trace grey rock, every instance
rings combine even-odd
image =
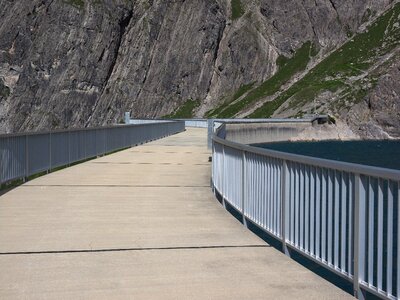
[[[348,117],[348,123],[351,124],[352,129],[362,137],[367,138],[400,138],[400,87],[398,81],[400,77],[400,60],[394,63],[394,65],[389,68],[387,74],[382,75],[378,80],[376,87],[371,92],[361,103],[354,106],[351,110]]]
[[[62,1],[42,0],[22,1],[0,0],[0,77],[4,92],[0,93],[0,132],[76,127],[114,123],[122,121],[124,111],[130,111],[134,117],[159,117],[172,112],[189,99],[200,100],[201,104],[196,114],[200,116],[245,84],[263,82],[277,71],[276,59],[281,55],[289,57],[307,41],[312,41],[319,48],[321,57],[345,41],[348,33],[358,31],[368,19],[386,9],[392,0],[292,0],[286,1],[276,0],[242,1],[246,13],[237,20],[230,20],[231,9],[229,0],[95,0],[74,1],[68,0]],[[389,94],[389,88],[376,91],[376,99],[384,92]],[[377,122],[387,122],[384,116],[375,115]],[[387,128],[398,125],[390,123]]]

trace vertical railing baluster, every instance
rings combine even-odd
[[[334,224],[334,241],[333,245],[334,249],[334,267],[336,268],[340,268],[339,263],[339,244],[340,228],[339,223],[340,213],[339,209],[340,203],[340,185],[339,180],[340,172],[336,171],[334,171],[335,184],[335,188],[334,192],[335,194],[334,209],[334,216],[332,217]]]
[[[389,179],[387,190],[388,195],[387,202],[388,202],[387,209],[387,258],[386,265],[387,269],[386,278],[387,276],[386,285],[386,291],[389,296],[393,295],[392,294],[392,284],[393,276],[392,272],[393,268],[393,239],[395,238],[393,235],[393,218],[394,216],[393,211],[394,207],[393,206],[394,194],[392,182]]]
[[[68,166],[70,166],[71,162],[71,143],[70,130],[67,131],[68,139]]]
[[[274,181],[273,166],[273,162],[270,157],[267,160],[266,169],[266,173],[265,175],[269,184],[266,186],[265,195],[265,204],[266,214],[265,227],[268,231],[273,232],[273,196],[274,186],[273,188]]]
[[[264,217],[263,216],[265,212],[264,207],[264,203],[263,205],[264,199],[264,193],[265,181],[264,172],[266,164],[265,160],[266,159],[258,155],[260,162],[260,169],[259,173],[260,179],[260,184],[258,188],[259,194],[259,204],[258,209],[259,207],[258,219],[259,225],[263,227],[263,221]]]
[[[327,194],[327,173],[325,169],[322,169],[322,178],[321,203],[321,219],[322,223],[321,228],[321,257],[322,261],[326,262],[327,261],[326,250],[326,246],[327,242],[326,241],[327,237],[326,230],[326,226],[327,218],[326,214]]]
[[[305,170],[305,215],[304,220],[305,224],[304,229],[305,234],[304,239],[304,245],[305,243],[304,249],[308,254],[309,252],[309,220],[310,222],[309,215],[309,209],[310,195],[309,191],[310,177],[310,169],[306,165]]]
[[[316,171],[315,167],[311,167],[310,172],[310,176],[311,180],[310,185],[310,233],[310,253],[313,257],[316,253],[315,248],[315,195]]]
[[[281,219],[280,234],[281,234],[283,250],[284,253],[289,256],[289,251],[287,247],[286,240],[287,235],[288,237],[289,225],[289,183],[290,185],[289,178],[289,172],[287,163],[286,159],[282,161],[281,178]]]
[[[305,175],[304,168],[306,168],[302,165],[300,165],[300,240],[299,245],[301,250],[304,250],[304,208],[305,204],[304,191],[304,187]]]
[[[369,207],[368,220],[368,271],[368,282],[371,287],[373,284],[373,280],[374,266],[373,262],[374,256],[374,208],[375,198],[372,178],[370,177],[368,181],[368,186],[369,190],[368,195],[368,203]]]
[[[272,227],[272,217],[271,219],[272,213],[272,191],[268,186],[267,189],[267,200],[268,206],[267,208],[268,212],[267,217],[268,215],[267,222],[267,227],[269,231]],[[267,180],[268,184],[270,182],[272,177],[271,168],[270,162],[268,162],[267,167]]]
[[[296,186],[295,177],[295,163],[291,162],[290,165],[290,194],[289,198],[290,204],[290,220],[289,218],[290,224],[290,242],[293,246],[295,239],[295,184]]]
[[[265,157],[259,156],[258,154],[258,158],[260,161],[260,171],[259,175],[261,180],[260,181],[261,184],[260,184],[258,188],[259,198],[259,222],[260,226],[264,228],[263,224],[264,214],[265,213],[264,206],[264,193],[265,183],[266,183],[264,174],[265,170],[266,163],[265,161]]]
[[[275,218],[275,234],[278,235],[279,235],[279,230],[280,224],[279,226],[280,218],[280,205],[281,193],[280,184],[281,179],[280,172],[281,172],[279,162],[276,158],[275,160],[276,168],[276,192],[275,211],[274,210]]]
[[[269,164],[271,171],[271,176],[269,188],[271,191],[271,200],[270,219],[270,229],[269,227],[270,232],[273,232],[274,224],[274,218],[273,213],[274,209],[275,193],[275,174],[274,165],[272,160],[270,160],[270,164]]]
[[[382,290],[383,260],[383,221],[384,223],[383,216],[383,180],[379,178],[378,185],[378,199],[377,197],[378,205],[378,216],[377,223],[378,227],[377,236],[377,245],[378,249],[377,254],[377,285],[378,291]]]
[[[256,183],[254,189],[255,194],[254,197],[254,220],[257,224],[261,223],[259,222],[260,218],[259,216],[260,210],[260,201],[258,201],[260,196],[260,195],[258,192],[258,190],[261,185],[260,176],[260,161],[256,155],[255,159],[256,165],[256,170],[254,173],[254,174],[256,177]]]
[[[283,171],[283,161],[277,161],[278,167],[278,191],[279,195],[277,201],[277,207],[276,211],[277,219],[277,230],[276,234],[281,237],[282,227],[281,219],[282,213],[281,215],[282,207],[282,201],[281,203],[282,196],[281,189],[283,184],[281,175]]]
[[[340,268],[342,272],[346,271],[346,244],[347,246],[346,239],[346,226],[347,216],[346,212],[347,208],[347,201],[346,197],[347,191],[347,182],[345,176],[345,172],[342,172],[341,175],[341,222],[340,227],[341,225],[341,231],[340,264]]]
[[[52,150],[52,134],[50,130],[49,135],[49,164],[48,171],[51,172],[52,166],[52,152],[51,154]]]
[[[271,163],[273,174],[273,184],[272,182],[273,190],[272,189],[273,193],[272,205],[271,214],[272,214],[271,218],[272,224],[271,228],[271,232],[275,232],[276,228],[275,227],[275,223],[276,217],[275,213],[277,198],[277,182],[276,169],[276,165],[274,160],[272,160]]]
[[[222,145],[222,161],[221,180],[222,182],[221,187],[221,191],[222,203],[225,208],[225,183],[226,179],[225,170],[225,159],[226,161],[225,152],[225,147],[226,146]]]
[[[242,151],[242,219],[243,225],[247,227],[247,223],[245,215],[245,201],[246,193],[245,188],[247,183],[246,180],[246,152],[244,151]]]
[[[321,229],[321,216],[322,218],[321,211],[321,169],[317,167],[316,172],[316,197],[315,195],[316,203],[316,209],[315,207],[316,212],[315,217],[316,217],[315,236],[316,234],[315,249],[315,254],[317,258],[321,258],[321,250],[320,252],[321,244]]]
[[[355,174],[355,195],[354,202],[355,200],[354,211],[354,218],[353,216],[354,224],[353,229],[354,243],[353,250],[354,248],[353,259],[354,264],[353,287],[354,294],[358,299],[363,300],[364,298],[364,294],[362,290],[360,285],[362,281],[365,281],[365,243],[366,233],[365,229],[366,219],[366,184],[359,174]]]
[[[397,200],[396,200],[398,204],[397,207],[397,254],[397,298],[400,298],[400,181],[398,181],[397,184]]]
[[[295,221],[294,227],[295,231],[295,239],[294,243],[297,248],[299,245],[299,177],[300,167],[298,163],[296,163],[295,166]]]
[[[328,247],[327,252],[328,260],[327,258],[328,265],[333,265],[332,251],[333,243],[333,186],[334,174],[332,174],[333,170],[328,170],[328,204],[327,225],[328,232],[327,235],[327,243]]]
[[[28,135],[25,135],[25,176],[24,181],[27,181],[29,177],[29,148],[28,139]]]
[[[353,256],[354,246],[353,236],[354,224],[354,220],[353,213],[356,199],[355,194],[355,181],[354,176],[353,174],[349,174],[349,181],[348,202],[348,209],[349,207],[348,216],[348,225],[347,229],[348,233],[348,268],[349,274],[353,274],[354,272]]]

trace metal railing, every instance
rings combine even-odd
[[[163,123],[168,123],[176,120],[171,120],[153,119],[129,119],[129,122],[125,123],[128,124],[132,125],[145,124]]]
[[[222,123],[239,124],[255,124],[259,123],[278,124],[283,122],[287,122],[287,119],[175,119],[171,121],[181,121],[185,122],[185,127],[200,128],[208,128],[208,135],[207,139],[208,143],[208,148],[211,149],[212,139],[213,134],[219,127]],[[163,122],[169,122],[172,120],[160,119],[132,119],[128,111],[125,115],[125,124],[149,124]],[[311,124],[316,121],[325,121],[329,118],[324,115],[314,115],[304,119],[291,119],[291,123],[307,123]]]
[[[186,127],[201,128],[208,128],[208,119],[177,119],[177,121],[184,121]]]
[[[291,251],[295,251],[353,283],[354,293],[360,299],[364,298],[367,291],[382,298],[393,299],[400,298],[400,171],[315,158],[263,149],[233,142],[225,139],[226,130],[224,124],[213,137],[213,151],[212,180],[214,191],[219,195],[242,215],[244,224],[250,221],[281,242],[285,253],[289,255]]]
[[[172,119],[168,120],[164,119],[133,119],[127,118],[126,124],[147,124],[165,122],[177,121],[181,121],[184,122],[186,127],[203,128],[208,128],[208,120],[206,119]]]
[[[60,167],[115,151],[160,138],[183,131],[185,128],[183,122],[167,122],[142,125],[128,125],[72,130],[22,134],[0,135],[0,184],[19,179],[24,179],[35,174],[48,171]]]

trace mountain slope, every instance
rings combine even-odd
[[[134,117],[189,116],[199,116],[294,115],[309,111],[310,102],[293,95],[283,100],[268,114],[260,111],[266,102],[274,100],[289,89],[312,68],[343,44],[352,36],[393,6],[394,0],[291,0],[287,1],[273,0],[166,0],[44,0],[18,1],[0,0],[0,49],[0,130],[9,132],[34,129],[77,127],[120,122],[124,111],[131,111]],[[367,93],[377,98],[390,90],[388,82],[376,80],[381,83]],[[334,92],[345,89],[347,81],[340,88],[332,78],[328,91]],[[320,112],[331,111],[344,120],[349,117],[324,106]],[[383,119],[362,113],[365,122]],[[314,87],[303,90],[307,99]],[[314,93],[324,103],[332,102],[320,97],[320,93]],[[354,112],[354,116],[361,116],[361,108]],[[388,69],[382,74],[396,74]]]
[[[315,113],[329,113],[346,120],[359,135],[364,136],[387,137],[387,133],[394,137],[399,137],[400,101],[398,91],[399,87],[394,78],[398,74],[400,62],[400,5],[397,4],[385,14],[378,18],[361,33],[355,34],[351,39],[312,68],[303,72],[302,76],[292,84],[282,89],[283,84],[289,80],[290,74],[294,77],[296,72],[305,70],[313,55],[310,45],[306,43],[298,53],[290,60],[284,64],[274,76],[249,92],[240,99],[230,104],[223,105],[221,110],[215,109],[210,114],[219,117],[232,117],[236,115],[246,115],[254,118],[275,116],[284,117],[300,116],[304,114]],[[258,105],[253,103],[258,101]]]

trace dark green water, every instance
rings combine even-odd
[[[254,144],[253,146],[274,150],[302,155],[327,159],[342,161],[373,166],[400,170],[400,141],[374,141],[330,141],[308,142],[280,142],[274,143]]]

